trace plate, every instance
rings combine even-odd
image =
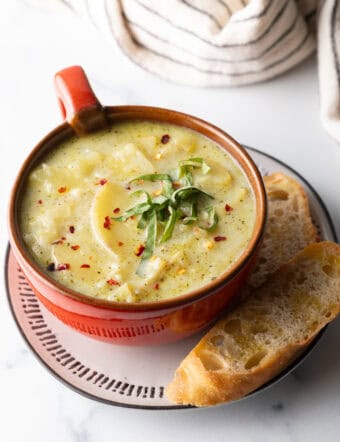
[[[183,358],[198,341],[204,333],[176,343],[150,347],[131,347],[117,346],[91,339],[66,326],[46,310],[31,290],[9,247],[8,248],[5,272],[8,299],[13,316],[23,337],[35,355],[52,374],[72,389],[92,399],[113,405],[136,408],[151,409],[183,409],[192,407],[172,405],[164,395],[165,387],[171,379],[176,368]],[[312,217],[318,229],[320,238],[336,242],[336,234],[331,220],[326,208],[320,198],[307,181],[292,169],[280,161],[256,150],[245,146],[250,153],[263,175],[278,171],[287,173],[301,183],[308,195]],[[269,382],[248,396],[254,395],[277,382],[297,367],[311,351],[319,341],[323,332],[321,332],[302,355],[289,367]]]

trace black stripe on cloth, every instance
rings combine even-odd
[[[301,42],[285,56],[268,65],[263,68],[257,69],[241,72],[230,72],[230,73],[218,70],[206,69],[201,68],[191,63],[175,59],[167,55],[161,53],[137,41],[134,36],[130,34],[131,39],[135,45],[157,56],[168,60],[176,64],[189,67],[193,69],[202,73],[208,74],[221,75],[228,77],[238,77],[252,74],[256,74],[264,72],[280,64],[285,62],[301,49],[308,39],[309,34],[307,30]]]
[[[195,37],[205,43],[211,46],[219,48],[224,48],[241,47],[259,42],[259,41],[269,33],[271,29],[284,13],[289,4],[289,0],[285,0],[280,9],[275,16],[272,21],[267,28],[263,31],[261,35],[254,39],[244,43],[224,44],[219,45],[208,40],[197,34],[193,32],[188,29],[174,23],[168,20],[168,18],[162,15],[157,11],[147,6],[139,0],[132,0],[151,14],[158,17],[164,21],[169,25],[175,28]]]
[[[316,15],[317,9],[315,9],[311,11],[305,15],[304,16],[306,20],[307,18],[307,20],[311,18]]]
[[[191,9],[204,15],[210,19],[216,26],[220,31],[223,27],[223,26],[217,19],[214,15],[207,11],[197,6],[192,4],[187,0],[181,0],[182,3],[189,9]]]
[[[159,73],[143,65],[137,61],[133,58],[131,56],[125,49],[117,38],[116,41],[121,50],[130,61],[142,69],[158,77],[162,78]],[[110,15],[108,10],[108,6],[107,4],[108,0],[104,0],[104,9],[108,25],[112,35],[115,35],[112,22],[110,18]],[[288,54],[287,55],[285,59],[286,60],[297,53],[304,45],[308,39],[308,32],[307,32],[305,37],[300,44],[300,45],[293,50]],[[170,81],[176,84],[175,80],[169,78],[168,81]],[[122,15],[122,20],[124,20],[123,16]]]
[[[336,40],[336,29],[337,15],[339,4],[339,0],[334,0],[334,3],[331,14],[331,46],[335,64],[335,68],[339,87],[340,87],[340,66],[339,55]]]
[[[280,43],[293,31],[298,21],[299,16],[299,12],[297,10],[295,17],[292,22],[286,30],[269,46],[259,54],[256,56],[240,59],[226,59],[209,57],[205,57],[194,53],[160,36],[145,28],[138,23],[130,19],[123,11],[122,13],[125,21],[129,24],[134,26],[138,28],[155,39],[174,47],[192,56],[202,60],[214,62],[229,63],[233,64],[258,60]]]
[[[275,0],[269,0],[263,9],[263,10],[258,13],[248,17],[237,20],[234,20],[234,22],[239,23],[239,22],[248,21],[254,19],[263,17],[268,11],[271,5],[274,4]],[[244,4],[242,0],[241,0],[243,4]],[[247,4],[244,5],[247,6]]]
[[[233,14],[233,12],[230,7],[228,3],[226,3],[222,0],[216,0],[216,2],[224,6],[228,13],[229,17]]]
[[[152,74],[158,77],[158,78],[162,78],[159,74],[159,73],[143,65],[133,58],[120,42],[118,38],[115,39],[115,40],[118,46],[122,52],[133,64],[137,66],[143,70]],[[106,3],[110,0],[104,0],[104,11],[108,26],[112,35],[115,36],[114,28],[112,22],[108,8],[108,3]],[[175,84],[175,81],[170,79],[167,81],[171,81]],[[118,8],[122,11],[122,7]],[[124,20],[123,15],[122,18]]]

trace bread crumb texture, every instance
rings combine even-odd
[[[276,173],[264,177],[264,181],[268,200],[268,213],[266,231],[257,266],[250,278],[247,286],[243,293],[243,297],[247,296],[253,289],[258,287],[267,279],[268,275],[275,271],[303,248],[317,240],[317,231],[313,224],[310,214],[307,196],[302,186],[290,177],[281,173]]]

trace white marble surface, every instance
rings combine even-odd
[[[1,264],[4,257],[7,238],[5,214],[10,187],[21,162],[40,137],[60,122],[52,85],[53,72],[76,63],[84,66],[102,103],[157,105],[177,109],[200,116],[225,129],[240,141],[276,156],[295,168],[307,178],[317,190],[327,205],[340,235],[340,146],[323,131],[318,118],[318,90],[315,58],[271,82],[237,89],[200,90],[169,84],[142,71],[124,58],[111,42],[104,40],[100,33],[73,16],[60,16],[28,8],[23,0],[0,0],[0,143],[3,156],[1,162]],[[232,405],[206,410],[174,411],[144,411],[116,408],[94,402],[69,390],[51,376],[31,354],[17,330],[9,311],[2,282],[0,297],[0,440],[4,442],[20,441],[45,442],[152,441],[186,440],[191,441],[215,441],[230,440],[246,442],[340,441],[339,423],[340,409],[340,354],[339,347],[340,319],[330,326],[318,347],[299,369],[276,386],[257,396]]]

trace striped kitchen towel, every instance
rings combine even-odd
[[[308,57],[318,47],[321,107],[321,116],[324,126],[333,137],[340,141],[340,0],[135,0],[29,0],[42,5],[63,6],[87,18],[99,29],[115,40],[123,52],[134,62],[146,70],[172,81],[193,86],[209,87],[242,85],[267,80],[288,70]]]

